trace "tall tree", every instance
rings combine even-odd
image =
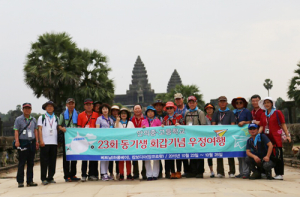
[[[266,79],[264,84],[263,84],[265,88],[266,88],[268,92],[268,97],[269,95],[269,90],[273,87],[273,83],[272,80],[268,79]]]
[[[164,101],[165,102],[169,101],[173,101],[174,103],[174,94],[177,93],[181,93],[183,96],[185,100],[185,102],[187,102],[187,98],[192,95],[196,97],[197,98],[198,106],[198,107],[202,109],[203,108],[205,104],[203,100],[203,96],[200,92],[200,90],[198,86],[194,85],[178,85],[168,93],[165,93],[157,95],[156,99],[160,99]]]
[[[293,99],[299,107],[300,101],[300,62],[297,64],[298,68],[293,72],[297,75],[293,77],[290,81],[290,83],[287,94],[288,94],[289,99]]]

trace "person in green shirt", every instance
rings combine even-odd
[[[76,110],[75,109],[75,100],[72,98],[68,98],[66,102],[66,106],[67,108],[64,112],[60,114],[59,123],[59,127],[58,125],[59,130],[65,133],[67,131],[66,129],[67,127],[72,128],[77,128],[77,124],[78,114]],[[65,139],[63,139],[63,164],[64,178],[66,182],[79,181],[80,179],[76,177],[77,169],[76,170],[77,162],[78,161],[67,161],[66,158]]]

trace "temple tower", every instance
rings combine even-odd
[[[167,92],[169,92],[176,87],[177,84],[182,85],[182,82],[180,77],[176,69],[175,69],[171,76],[170,80],[169,80],[167,88]]]

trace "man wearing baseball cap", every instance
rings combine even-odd
[[[212,125],[235,125],[236,120],[233,112],[227,107],[228,103],[227,102],[227,98],[224,96],[220,96],[218,99],[219,110],[215,111],[212,118]],[[218,178],[222,178],[225,176],[224,169],[223,158],[218,158],[217,161],[217,176]],[[235,178],[235,163],[234,158],[228,158],[229,167],[230,171],[228,173],[230,178]]]
[[[204,112],[197,108],[197,100],[195,96],[189,96],[187,100],[188,102],[189,110],[187,110],[184,117],[184,122],[187,123],[185,124],[190,126],[197,125],[207,125],[207,124]],[[204,168],[204,159],[191,159],[190,162],[190,171],[187,175],[186,177],[189,178],[194,177],[199,178],[203,178]]]
[[[98,113],[94,112],[93,109],[93,100],[89,98],[88,98],[84,100],[84,107],[85,111],[84,111],[78,115],[78,119],[77,124],[78,128],[96,128],[96,121],[98,117]],[[95,181],[98,180],[98,168],[97,170],[98,162],[96,161],[89,161],[89,180]],[[82,161],[82,176],[81,181],[84,182],[86,181],[87,177],[87,161]]]
[[[272,143],[269,139],[265,134],[259,134],[258,131],[259,126],[257,124],[251,123],[253,124],[249,124],[248,128],[249,134],[252,136],[247,140],[246,151],[247,156],[246,158],[246,162],[253,173],[250,177],[250,179],[260,179],[262,171],[264,170],[268,179],[272,179],[271,174],[271,170],[275,165],[270,159],[272,153],[273,147]]]
[[[16,180],[17,178],[18,186],[19,188],[24,187],[24,167],[27,162],[27,186],[37,186],[37,184],[33,182],[33,174],[34,158],[36,150],[38,150],[39,146],[37,139],[38,138],[37,127],[37,123],[35,118],[31,116],[32,107],[30,103],[25,103],[22,105],[23,113],[21,116],[17,117],[14,124],[15,136],[15,146],[18,150],[19,159],[17,175]]]
[[[62,147],[65,147],[65,142],[64,133],[66,132],[66,128],[77,128],[77,125],[78,113],[75,109],[75,99],[73,98],[68,98],[66,101],[66,105],[67,109],[62,113],[60,115],[58,129],[59,127],[59,140],[61,135],[62,137],[61,142],[63,146]],[[77,169],[76,170],[77,165],[77,161],[67,161],[66,158],[66,153],[65,148],[63,148],[63,164],[64,178],[66,182],[79,181],[80,179],[76,177]]]

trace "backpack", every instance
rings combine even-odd
[[[200,124],[201,126],[201,122],[199,117],[201,110],[200,111],[198,108],[197,113],[196,115],[189,114],[187,113],[191,113],[191,112],[187,110],[187,111],[184,118],[186,124],[187,122],[186,123],[187,116],[192,116],[192,117],[196,116],[199,118],[197,118],[199,126]]]

